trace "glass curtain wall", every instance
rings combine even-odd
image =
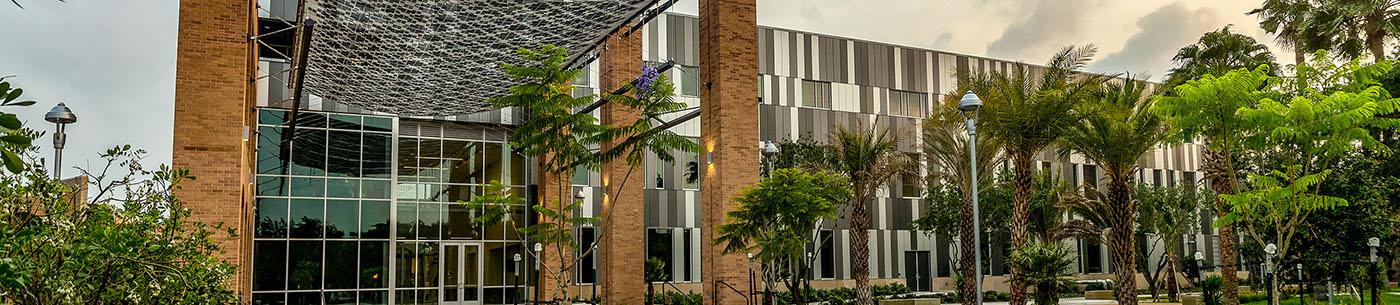
[[[266,108],[258,113],[255,192],[256,198],[253,261],[253,304],[457,304],[502,304],[523,302],[531,258],[524,251],[524,238],[517,232],[531,216],[524,205],[512,207],[510,220],[487,228],[471,222],[481,212],[468,210],[462,203],[483,191],[484,183],[495,180],[511,186],[512,195],[527,197],[526,159],[508,149],[501,127],[440,122],[424,122],[376,116],[299,111],[294,129],[288,126],[290,111]],[[460,251],[473,251],[474,255],[455,255]],[[442,289],[447,285],[463,289]]]

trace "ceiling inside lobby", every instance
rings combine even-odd
[[[504,94],[512,82],[500,71],[499,64],[518,62],[517,49],[553,44],[569,49],[571,58],[588,56],[587,51],[615,29],[654,4],[656,0],[309,0],[304,3],[303,18],[314,21],[303,86],[306,92],[329,100],[373,111],[408,116],[440,116],[470,114],[491,109],[486,100]]]

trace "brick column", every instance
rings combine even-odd
[[[556,285],[558,281],[558,272],[563,265],[573,261],[574,254],[566,245],[561,252],[560,247],[545,245],[542,250],[540,269],[536,274],[537,285],[533,299],[544,301],[552,300],[557,297],[562,297],[562,293]],[[554,210],[560,210],[558,203],[569,204],[569,200],[573,200],[573,194],[575,190],[571,182],[572,173],[568,172],[557,175],[541,170],[538,191],[540,195],[537,203]],[[536,223],[544,219],[535,219]],[[533,247],[534,241],[528,246]],[[571,297],[577,296],[570,293]]]
[[[702,160],[712,160],[705,167],[702,183],[702,240],[713,240],[716,227],[726,222],[725,213],[737,207],[732,199],[742,188],[758,181],[759,171],[758,131],[756,15],[755,0],[699,0],[699,37],[701,101],[701,144],[706,153],[712,154],[712,159],[702,156]],[[721,254],[722,247],[704,241],[702,245],[702,275],[704,279],[704,298],[708,304],[741,304],[745,302],[744,297],[723,285],[728,284],[743,292],[748,285],[747,262],[744,254]]]
[[[244,138],[255,101],[251,84],[255,66],[256,50],[249,41],[255,20],[253,0],[187,0],[180,3],[177,60],[173,150],[172,161],[175,168],[187,168],[198,180],[187,180],[175,194],[191,209],[193,220],[208,223],[221,223],[236,230],[241,238],[229,239],[221,233],[215,237],[226,239],[221,243],[225,260],[238,266],[232,287],[245,301],[250,293],[251,232],[247,230],[251,225],[252,213],[249,180],[252,149]]]
[[[600,173],[605,192],[600,216],[603,217],[600,243],[600,279],[602,299],[608,304],[645,304],[645,294],[646,284],[644,274],[646,244],[644,223],[643,166],[631,167],[623,157],[603,165]],[[642,65],[641,46],[641,32],[628,36],[618,32],[606,40],[606,48],[600,55],[600,92],[607,92],[623,86],[640,75]],[[628,125],[640,118],[639,110],[615,103],[608,103],[601,108],[600,123],[611,125]],[[618,143],[604,143],[603,150],[609,149]]]

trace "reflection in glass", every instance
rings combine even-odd
[[[256,184],[257,195],[262,196],[287,196],[288,192],[287,177],[280,177],[258,176]]]
[[[402,203],[397,205],[397,235],[399,239],[416,239],[417,217],[417,205],[410,203]]]
[[[361,188],[361,197],[369,199],[390,199],[390,180],[360,180]]]
[[[293,199],[291,202],[290,214],[291,224],[290,238],[323,238],[323,226],[324,222],[323,217],[324,201],[320,199]]]
[[[392,137],[387,134],[379,134],[367,133],[363,135],[362,172],[364,177],[371,178],[390,178],[391,162]]]
[[[276,293],[254,293],[252,296],[252,305],[285,305],[285,294],[280,292]]]
[[[360,181],[351,179],[327,179],[327,197],[344,198],[356,198],[360,197]]]
[[[260,238],[286,238],[288,229],[288,203],[287,199],[272,198],[259,198],[257,201],[257,224],[255,233],[255,237]]]
[[[258,173],[283,174],[283,163],[287,161],[282,153],[284,139],[282,133],[283,128],[263,126],[258,128],[257,155],[256,153]]]
[[[416,287],[417,279],[416,281],[418,261],[417,246],[415,242],[399,242],[396,246],[395,257],[396,255],[396,287]]]
[[[288,290],[308,290],[321,289],[322,261],[322,241],[299,241],[295,240],[289,242],[289,248],[294,250],[288,252]]]
[[[418,235],[419,239],[439,239],[439,234],[441,227],[441,204],[437,203],[420,203],[418,212],[419,220],[419,230]]]
[[[327,175],[334,177],[359,177],[361,158],[360,154],[361,148],[361,133],[356,131],[343,131],[333,130],[329,132],[328,144]]]
[[[269,241],[259,240],[254,242],[254,250],[253,291],[282,290],[285,288],[286,241],[276,240]]]
[[[325,175],[326,161],[326,145],[327,131],[315,129],[295,129],[292,143],[291,168],[291,174],[295,175],[316,176],[321,176]]]
[[[389,232],[389,222],[390,204],[386,201],[371,201],[367,200],[361,202],[360,227],[360,234],[361,238],[388,238]]]
[[[385,288],[385,277],[387,276],[389,255],[387,247],[388,242],[378,241],[367,241],[360,242],[359,271],[360,288]]]
[[[480,228],[477,224],[473,223],[474,215],[469,211],[465,205],[459,204],[449,204],[447,207],[448,211],[446,231],[447,235],[445,239],[480,239]]]
[[[418,273],[419,287],[435,287],[439,286],[438,279],[439,272],[438,267],[441,260],[438,256],[439,250],[438,248],[439,244],[435,242],[424,242],[419,244],[419,256],[418,261],[419,269]]]
[[[484,174],[484,182],[488,183],[492,181],[502,181],[503,170],[505,165],[503,159],[502,145],[499,143],[486,143],[484,146],[484,162],[483,166]]]
[[[354,238],[358,237],[359,202],[354,200],[327,200],[326,205],[326,214],[327,222],[325,230],[327,238]]]
[[[291,180],[291,196],[308,197],[320,197],[324,196],[325,188],[325,178],[315,178],[293,177]]]
[[[325,266],[325,289],[352,289],[356,287],[357,246],[357,242],[353,241],[327,241],[325,247],[326,247]],[[349,297],[353,301],[353,294]]]
[[[321,305],[321,294],[318,292],[293,292],[288,294],[288,305]]]
[[[388,305],[387,295],[387,291],[360,291],[359,294],[359,304],[364,305]]]
[[[325,305],[346,305],[357,304],[356,300],[355,291],[338,291],[334,292],[325,292]],[[329,282],[329,275],[328,280]]]

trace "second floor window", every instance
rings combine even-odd
[[[924,116],[927,102],[927,95],[923,93],[906,91],[890,90],[887,106],[887,110],[888,114],[893,115],[915,117],[920,117]]]
[[[678,80],[679,86],[678,95],[699,97],[699,72],[698,67],[676,65],[674,68],[676,71],[674,78]]]
[[[831,108],[831,83],[803,80],[802,89],[802,106],[806,107],[821,108]]]

